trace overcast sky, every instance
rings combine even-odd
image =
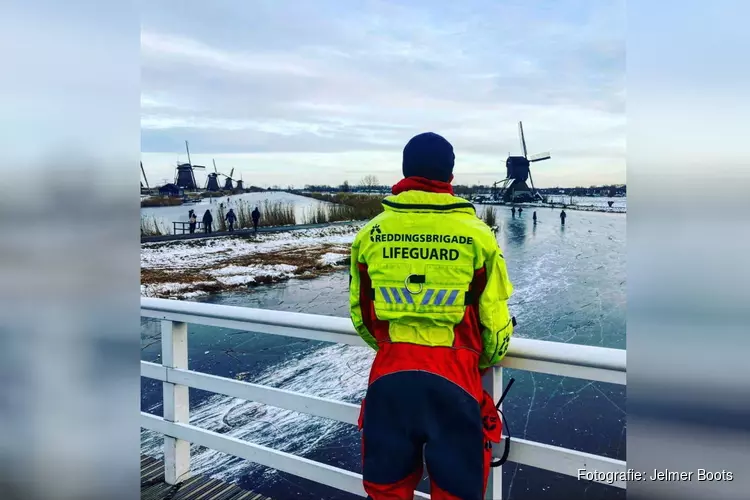
[[[382,183],[393,183],[401,177],[401,152],[406,142],[417,133],[431,130],[448,138],[456,151],[455,183],[490,183],[504,178],[506,155],[520,153],[517,122],[523,120],[529,154],[550,151],[553,159],[535,164],[531,172],[537,187],[625,183],[625,0],[466,1],[401,1],[162,0],[142,3],[142,159],[151,185],[174,179],[174,163],[187,160],[184,141],[189,140],[193,163],[210,166],[213,158],[222,173],[235,167],[235,176],[256,185],[358,182],[364,175],[375,174]]]

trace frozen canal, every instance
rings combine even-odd
[[[254,206],[258,206],[261,211],[261,216],[266,202],[274,204],[290,205],[294,206],[295,216],[298,224],[302,223],[307,215],[318,206],[327,203],[310,198],[280,191],[258,192],[238,194],[216,198],[203,198],[200,202],[174,206],[141,208],[141,217],[149,222],[156,221],[163,234],[173,234],[173,222],[189,222],[189,210],[194,210],[200,221],[205,211],[210,210],[216,221],[220,202],[227,208],[237,208],[240,203],[248,204],[251,211]]]
[[[558,209],[537,208],[538,224],[532,224],[532,208],[512,219],[509,209],[500,208],[498,237],[516,290],[510,305],[518,321],[516,336],[625,349],[625,215],[569,211],[565,228],[560,226]],[[363,397],[372,354],[368,349],[303,341],[247,332],[190,325],[190,369],[356,403]],[[513,437],[520,437],[625,460],[625,389],[621,386],[508,370],[517,379],[504,407]],[[354,427],[240,400],[191,390],[191,422],[196,425],[354,471],[360,471],[359,439]],[[347,316],[347,276],[344,271],[311,281],[292,281],[255,289],[247,293],[222,295],[203,300],[232,305],[343,316]],[[193,469],[241,483],[273,498],[342,500],[355,497],[208,450],[193,448]],[[588,499],[625,499],[624,491],[510,463],[504,467],[505,498],[524,500],[571,498]],[[142,320],[142,360],[159,361],[159,325],[152,320]],[[142,378],[142,410],[161,415],[161,384]],[[158,456],[163,441],[157,436],[142,432],[142,451]]]

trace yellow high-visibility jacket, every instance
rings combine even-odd
[[[356,236],[351,250],[350,289],[350,312],[354,326],[361,337],[378,352],[370,376],[370,384],[381,376],[398,371],[411,370],[429,371],[455,382],[481,401],[480,371],[499,362],[506,354],[514,324],[507,303],[513,291],[504,259],[492,230],[477,217],[472,203],[450,194],[411,190],[384,199],[384,211],[368,223]]]

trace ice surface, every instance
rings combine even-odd
[[[219,395],[213,395],[198,408],[191,411],[191,424],[241,439],[298,455],[306,455],[351,426],[341,423],[269,406]],[[289,359],[268,368],[251,382],[255,383],[342,401],[359,402],[364,395],[369,367],[374,356],[372,349],[337,345],[330,345],[321,349],[312,349],[299,358]],[[195,446],[192,455],[192,470],[197,473],[210,472],[214,477],[231,480],[260,468],[256,465],[212,450],[199,450]],[[141,452],[158,456],[163,441],[161,437],[145,431]]]

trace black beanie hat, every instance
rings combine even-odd
[[[454,166],[455,157],[452,146],[446,139],[439,135],[431,132],[426,132],[413,137],[404,148],[402,168],[404,177],[416,176],[439,181],[448,182],[452,181],[452,173]]]

